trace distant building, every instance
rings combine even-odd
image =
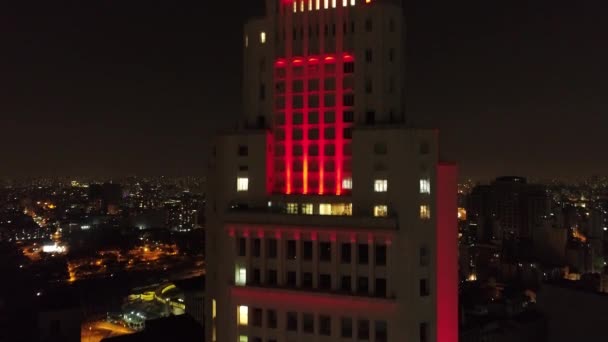
[[[104,214],[109,214],[114,215],[118,214],[122,200],[122,189],[121,185],[112,183],[105,183],[103,184],[90,184],[89,189],[89,200],[94,208]]]

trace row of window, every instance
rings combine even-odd
[[[285,312],[285,330],[293,332],[302,332],[308,334],[317,334],[323,336],[327,336],[338,335],[338,332],[332,332],[332,317],[328,315],[316,315],[312,313]],[[360,340],[370,340],[370,326],[374,323],[374,336],[376,342],[386,342],[388,339],[388,325],[386,321],[382,320],[371,321],[366,319],[354,319],[351,317],[340,317],[339,334],[342,338],[351,338],[355,337]],[[237,321],[240,326],[246,326],[263,327],[269,329],[278,329],[278,315],[276,310],[269,309],[253,308],[250,310],[248,306],[237,306]],[[252,337],[253,341],[261,341],[261,338]]]
[[[290,109],[304,109],[304,96],[300,95],[294,95],[292,98],[292,103]],[[336,106],[336,99],[335,94],[332,93],[323,95],[323,107],[332,107]],[[321,108],[320,104],[320,100],[318,95],[309,95],[308,98],[307,104],[309,108]],[[352,107],[355,103],[355,97],[353,93],[348,93],[343,95],[343,106]],[[285,100],[285,96],[277,96],[275,103],[275,109],[280,110],[286,109]]]
[[[304,135],[306,135],[306,139],[313,140],[319,140],[321,137],[319,128],[311,128],[306,130],[299,128],[294,128],[291,132],[291,139],[296,141],[300,141],[304,139]],[[326,127],[321,131],[323,132],[322,139],[330,139],[332,140],[336,138],[337,128],[333,127]],[[284,141],[286,137],[285,136],[285,131],[282,129],[275,129],[275,141]],[[352,139],[352,127],[345,127],[342,131],[343,138],[348,139]],[[325,146],[334,146],[333,144],[329,144]]]
[[[291,77],[296,78],[293,82],[292,87],[293,92],[304,92],[304,83],[308,78],[308,91],[319,91],[321,83],[319,78],[321,77],[320,72],[323,71],[325,78],[323,80],[323,91],[332,90],[336,89],[336,85],[340,84],[335,77],[327,77],[335,74],[337,69],[337,63],[333,60],[322,64],[315,63],[304,65],[292,65]],[[342,88],[352,89],[354,86],[354,79],[348,76],[354,72],[356,64],[352,61],[344,61],[342,69],[345,76],[342,81]],[[285,79],[287,75],[286,64],[281,64],[276,67],[275,72],[276,85],[277,93],[284,93],[286,88]]]
[[[322,119],[321,121],[325,124],[332,124],[336,123],[336,115],[335,111],[327,111],[320,113],[317,111],[310,111],[305,114],[301,112],[296,112],[290,115],[292,125],[301,125],[305,124],[304,118],[306,120],[306,124],[320,124],[320,114],[322,114]],[[346,111],[342,112],[341,118],[341,122],[348,123],[354,123],[354,111]],[[281,126],[286,124],[286,115],[282,112],[278,112],[275,117],[275,125]]]
[[[355,6],[357,2],[357,0],[293,0],[293,12],[295,13],[300,12],[317,10],[330,8],[334,9],[339,6],[340,2],[342,3],[342,7]],[[360,1],[369,4],[373,1],[371,0],[359,0]]]

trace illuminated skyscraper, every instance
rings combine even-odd
[[[400,0],[266,0],[267,16],[247,22],[244,34],[244,118],[238,130],[219,137],[215,145],[209,175],[211,179],[207,209],[207,340],[248,342],[319,341],[457,341],[457,243],[456,166],[439,162],[438,131],[405,127],[405,25],[403,11]]]

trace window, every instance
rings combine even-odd
[[[308,134],[308,138],[310,139],[315,140],[319,139],[319,129],[317,128],[312,128],[314,129],[309,129]],[[315,145],[315,146],[317,149],[318,151],[318,146]]]
[[[327,156],[334,156],[335,154],[335,146],[332,144],[326,144],[324,150],[324,155]],[[327,167],[328,171],[331,168]],[[327,129],[326,132],[327,134]],[[333,132],[333,129],[332,130]]]
[[[428,255],[428,249],[426,246],[422,246],[420,249],[419,253],[420,255],[420,266],[428,266],[429,262]]]
[[[377,217],[387,217],[388,215],[388,207],[385,205],[378,205],[374,206],[374,216]]]
[[[319,113],[317,112],[310,112],[308,115],[309,124],[317,124],[319,121]]]
[[[420,342],[426,342],[428,341],[429,329],[428,323],[424,322],[420,324],[419,328],[419,332]]]
[[[319,288],[323,290],[331,290],[331,275],[327,274],[321,274],[319,277]]]
[[[373,84],[372,80],[368,78],[368,79],[365,80],[365,91],[367,94],[371,94],[373,91]]]
[[[248,156],[248,146],[244,145],[239,145],[238,148],[238,155],[241,156]]]
[[[357,327],[357,335],[358,339],[363,340],[368,340],[369,338],[370,323],[368,320],[360,319],[362,320],[358,320]]]
[[[235,285],[240,286],[245,286],[247,281],[247,272],[246,267],[242,266],[238,266],[236,267],[235,276]]]
[[[258,238],[252,240],[252,245],[253,243],[252,249],[252,253],[253,257],[260,257],[261,255],[261,240]]]
[[[375,264],[378,266],[384,266],[386,265],[387,251],[386,245],[376,245],[375,248]]]
[[[293,312],[287,312],[287,316],[286,323],[288,332],[289,331],[297,331],[298,329],[298,320],[297,313]]]
[[[350,123],[354,122],[354,112],[352,111],[345,111],[343,114],[343,121],[347,123]]]
[[[343,97],[344,106],[348,106],[350,107],[354,106],[355,99],[354,94],[345,94]]]
[[[382,278],[376,278],[375,281],[375,295],[376,297],[385,298],[387,294],[387,286],[386,279]]]
[[[212,299],[212,317],[214,320],[217,316],[217,301],[214,299]]]
[[[319,214],[322,215],[331,215],[331,204],[319,204]]]
[[[313,314],[305,313],[303,315],[303,329],[304,333],[310,333],[310,334],[314,333],[314,316]]]
[[[313,286],[313,276],[311,272],[303,272],[302,275],[302,287],[304,288],[311,289]]]
[[[343,68],[343,70],[345,74],[349,74],[354,73],[355,66],[354,62],[345,62]]]
[[[431,189],[430,180],[428,179],[421,179],[420,182],[420,193],[423,194],[429,194],[431,193]]]
[[[278,284],[278,280],[277,271],[272,269],[270,269],[269,271],[268,269],[267,277],[266,281],[268,285],[275,286]]]
[[[427,279],[421,279],[420,282],[420,296],[422,297],[426,297],[430,295],[430,292],[429,283]]]
[[[248,325],[248,306],[239,306],[237,310],[237,314],[238,318],[237,318],[239,325],[246,326]]]
[[[268,328],[275,329],[276,329],[278,325],[277,324],[278,319],[277,318],[277,314],[275,310],[268,310],[267,313],[267,324]]]
[[[248,191],[249,179],[246,177],[238,177],[237,180],[237,191],[240,192],[244,192]]]
[[[331,243],[329,242],[321,242],[319,245],[319,260],[323,262],[330,262],[332,257]]]
[[[387,322],[385,321],[375,321],[375,341],[378,342],[387,342],[388,340],[388,331]]]
[[[353,325],[352,318],[343,317],[341,320],[341,337],[344,338],[352,338],[353,334]]]
[[[351,254],[352,256],[351,244],[349,243],[342,243],[341,246],[341,263],[343,264],[347,264],[351,263]]]
[[[252,325],[256,327],[261,327],[262,325],[263,312],[262,309],[258,308],[254,308],[253,310]]]
[[[369,245],[367,244],[358,244],[358,264],[368,264],[369,260]]]
[[[264,100],[265,98],[266,91],[265,90],[265,86],[264,84],[260,84],[259,91],[259,98],[260,100]]]
[[[290,287],[295,287],[296,285],[296,272],[292,271],[288,271],[290,272],[287,272],[287,285]]]
[[[426,155],[430,153],[430,147],[428,142],[422,142],[419,147],[419,151],[421,155]]]
[[[366,125],[374,125],[375,123],[375,111],[371,110],[368,110],[366,113],[366,120],[365,118]]]
[[[313,215],[313,204],[307,203],[309,204],[302,204],[302,214],[309,215]]]
[[[387,192],[388,184],[388,180],[384,179],[378,179],[374,181],[374,191],[377,192]]]
[[[262,342],[262,338],[258,337],[253,337],[252,340],[252,342]]]
[[[371,19],[367,19],[365,22],[365,31],[367,32],[371,32],[373,27],[372,26],[372,21]]]
[[[251,281],[252,284],[260,284],[261,282],[261,276],[260,269],[258,268],[254,268],[253,271],[253,275]]]
[[[249,38],[246,34],[245,39],[245,47],[248,47],[249,43]]]
[[[380,142],[374,144],[374,154],[379,155],[386,155],[387,153],[387,145],[384,143],[380,143]]]
[[[285,243],[287,243],[287,259],[294,260],[296,259],[296,241],[294,240],[289,240]]]
[[[343,179],[342,184],[342,188],[346,190],[352,190],[352,178],[348,177],[350,178],[347,178]]]
[[[296,203],[287,203],[287,213],[290,214],[298,214],[298,204]]]
[[[394,48],[390,48],[389,51],[389,61],[391,62],[395,61],[394,60],[395,51]]]
[[[340,290],[344,292],[351,292],[352,290],[352,285],[351,276],[343,276],[341,277],[340,286]]]
[[[334,112],[329,111],[324,113],[324,123],[330,124],[328,123],[334,123],[335,121],[335,112]]]
[[[239,342],[248,342],[248,336],[244,335],[240,335],[239,338]]]
[[[247,242],[246,238],[242,237],[239,237],[237,241],[238,256],[246,256],[246,246]]]
[[[366,49],[365,52],[365,60],[367,63],[371,63],[373,59],[373,54],[372,49]]]
[[[357,294],[362,295],[368,295],[369,293],[369,281],[368,277],[358,277],[357,280]]]
[[[303,260],[309,261],[312,260],[313,256],[313,242],[311,241],[304,241],[303,244]]]
[[[273,259],[277,258],[277,251],[278,253],[277,246],[277,240],[275,239],[268,239],[267,242],[267,256],[269,259]]]
[[[323,336],[331,336],[331,316],[321,315],[319,317],[319,334]]]
[[[428,205],[421,205],[420,208],[420,218],[424,220],[426,220],[430,219],[430,209]]]

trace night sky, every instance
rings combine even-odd
[[[87,1],[4,1],[0,6],[0,176],[39,175],[203,175],[212,135],[219,130],[230,127],[240,115],[240,82],[243,21],[252,14],[262,12],[258,1],[148,1],[91,0]],[[566,177],[608,174],[606,131],[608,127],[608,30],[601,0],[560,1],[498,0],[407,0],[408,36],[408,115],[415,124],[441,127],[443,157],[460,162],[463,177],[486,178],[507,174],[547,177]]]

